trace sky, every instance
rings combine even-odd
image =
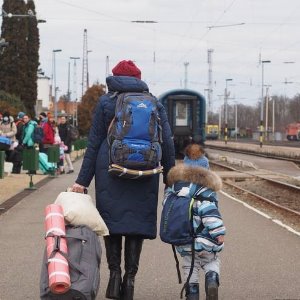
[[[207,97],[209,66],[207,61],[208,49],[213,49],[212,58],[213,97],[212,108],[215,113],[224,101],[224,92],[227,80],[229,94],[229,103],[242,103],[248,105],[256,105],[262,94],[262,77],[264,77],[264,85],[268,87],[270,95],[280,95],[292,97],[300,91],[300,0],[294,0],[131,0],[111,0],[107,1],[95,0],[35,0],[37,18],[47,20],[39,25],[40,35],[40,63],[45,75],[52,77],[52,49],[62,49],[55,55],[56,67],[56,79],[60,94],[66,94],[68,86],[68,65],[71,56],[81,58],[77,63],[76,71],[77,95],[81,97],[83,40],[83,31],[87,29],[89,55],[88,61],[90,84],[96,82],[105,83],[106,71],[106,57],[109,57],[109,71],[121,60],[133,60],[142,71],[142,78],[148,85],[152,93],[158,96],[171,89],[184,88],[186,78],[187,88],[197,91]],[[73,77],[73,62],[71,62],[71,89],[74,90]],[[157,23],[135,23],[131,21],[154,21]],[[262,65],[261,60],[272,61]],[[186,69],[183,63],[188,63]]]

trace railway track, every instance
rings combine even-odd
[[[300,158],[298,157],[291,157],[283,156],[275,154],[269,153],[268,154],[264,153],[260,153],[253,150],[238,149],[226,147],[224,146],[225,147],[214,145],[206,145],[207,150],[208,149],[212,149],[224,151],[229,152],[244,154],[256,156],[268,158],[281,160],[288,161],[292,162],[300,166]]]
[[[263,145],[275,146],[282,147],[290,147],[295,148],[293,147],[299,148],[300,146],[300,141],[290,141],[284,140],[286,141],[265,141],[264,140]],[[228,142],[231,143],[251,144],[258,145],[260,144],[260,142],[252,139],[247,139],[241,138],[243,139],[234,140],[236,139],[229,139]]]
[[[300,229],[300,180],[290,179],[286,176],[276,175],[276,179],[272,178],[274,174],[271,173],[262,175],[254,173],[257,171],[246,171],[238,170],[230,166],[228,166],[223,163],[219,163],[214,161],[209,161],[213,170],[219,172],[219,173],[223,180],[224,186],[224,190],[230,194],[236,196],[241,200],[247,202],[254,202],[268,210],[270,209],[285,218],[283,219],[289,218],[294,223],[298,223]]]

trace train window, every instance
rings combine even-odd
[[[176,101],[176,120],[175,125],[178,126],[188,126],[188,103],[185,101]]]

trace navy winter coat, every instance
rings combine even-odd
[[[116,97],[111,96],[116,92],[139,92],[148,91],[148,87],[145,82],[134,77],[122,76],[111,76],[106,79],[109,92],[100,98],[95,110],[89,136],[87,150],[76,183],[88,187],[95,174],[96,198],[96,206],[107,225],[111,234],[130,235],[139,235],[144,238],[153,239],[156,237],[157,227],[157,210],[159,179],[159,175],[156,175],[138,180],[122,179],[108,173],[109,160],[108,151],[107,134],[108,128],[114,116],[116,101]],[[163,141],[162,146],[162,164],[164,168],[164,182],[166,182],[166,176],[171,167],[175,166],[175,160],[174,145],[171,136],[171,131],[164,108],[160,102],[158,108],[161,120]]]

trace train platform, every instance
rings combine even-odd
[[[27,171],[22,171],[20,174],[6,173],[3,179],[0,179],[0,214],[1,212],[1,204],[19,194],[27,190],[27,193],[30,193],[30,177],[27,173]],[[32,176],[33,186],[41,186],[49,179],[49,175],[44,175],[38,170],[37,174]],[[81,152],[73,151],[71,156],[73,163],[83,155]],[[63,176],[69,176],[68,174]]]
[[[0,179],[0,210],[1,208],[1,204],[3,203],[9,199],[22,192],[26,189],[30,187],[30,176],[24,172],[25,173],[17,174],[11,174],[7,175],[2,179]],[[40,174],[32,176],[34,186],[43,181],[44,179],[48,177],[48,175],[45,175]]]
[[[225,248],[221,256],[221,284],[219,294],[219,299],[229,300],[288,299],[300,299],[300,280],[298,275],[300,271],[300,236],[277,224],[274,220],[254,209],[223,193],[219,193],[219,204],[227,230]],[[49,181],[34,192],[28,195],[8,211],[0,216],[0,300],[10,300],[39,299],[39,280],[42,257],[45,244],[44,235],[44,207],[53,202],[58,194],[72,184],[76,178],[81,163],[80,159],[74,164],[75,170],[74,174],[60,176]],[[178,285],[174,258],[170,245],[162,243],[159,238],[145,241],[140,263],[140,269],[137,276],[135,298],[137,300],[180,299],[180,292],[182,285]],[[105,299],[105,291],[108,280],[108,273],[103,240],[101,239],[102,248],[101,277],[100,291],[97,300]],[[201,299],[205,299],[204,282],[204,277],[201,273]],[[163,194],[163,185],[161,185],[158,209],[160,215]],[[89,194],[94,198],[94,182],[89,189]]]
[[[261,148],[259,144],[256,144],[242,142],[228,141],[226,145],[224,141],[217,140],[211,141],[213,140],[208,140],[204,143],[208,146],[216,146],[229,149],[236,149],[243,150],[249,152],[253,152],[258,153],[275,156],[281,156],[289,158],[300,158],[300,148],[283,146],[267,145],[263,145]]]

